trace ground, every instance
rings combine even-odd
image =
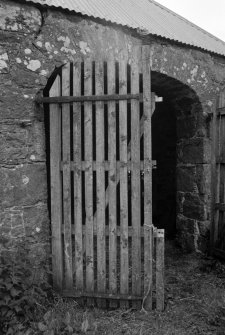
[[[50,308],[46,310],[44,315],[39,323],[35,322],[32,328],[26,334],[42,334],[46,335],[65,334],[74,334],[117,335],[121,334],[132,335],[148,335],[152,334],[161,335],[182,335],[184,334],[225,335],[225,265],[218,260],[198,254],[188,254],[184,255],[181,250],[175,247],[174,243],[168,242],[166,246],[166,269],[165,273],[166,281],[166,307],[164,312],[160,312],[154,311],[148,314],[139,311],[127,310],[106,311],[97,309],[83,309],[74,301],[64,301],[60,298],[56,296],[54,305]]]

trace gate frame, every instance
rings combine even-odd
[[[93,298],[115,299],[130,300],[136,305],[136,300],[140,300],[140,296],[124,294],[95,293],[93,283],[90,282],[90,292],[77,292],[73,295],[70,290],[63,290],[63,284],[72,289],[73,283],[72,262],[72,236],[71,217],[69,216],[64,223],[64,229],[62,232],[62,206],[53,206],[57,198],[58,204],[63,204],[64,212],[69,213],[71,192],[68,178],[64,181],[63,187],[60,179],[61,170],[64,176],[69,176],[71,169],[71,165],[68,146],[70,133],[62,132],[62,140],[60,129],[64,126],[70,127],[69,118],[70,104],[72,103],[77,105],[82,102],[90,104],[94,101],[99,104],[105,101],[118,101],[122,103],[127,100],[136,101],[142,101],[144,106],[144,132],[147,136],[144,142],[144,178],[145,192],[149,195],[145,198],[144,225],[140,234],[140,239],[143,235],[145,242],[145,269],[144,292],[142,307],[151,310],[152,306],[153,280],[153,255],[155,247],[156,285],[156,307],[159,311],[164,309],[164,229],[157,230],[152,223],[152,180],[151,173],[153,165],[151,158],[151,119],[152,111],[150,80],[150,47],[145,45],[142,49],[142,59],[143,87],[145,87],[143,94],[126,94],[123,91],[122,94],[100,95],[91,95],[91,91],[87,92],[89,96],[70,96],[68,85],[62,82],[62,96],[60,96],[60,77],[57,76],[50,91],[50,96],[44,98],[38,97],[36,103],[50,103],[50,149],[51,165],[50,169],[51,173],[51,205],[52,239],[53,265],[53,279],[54,287],[63,292],[63,295],[83,298],[86,297],[89,304],[93,304]],[[62,247],[62,233],[66,236],[66,241],[70,241],[64,251]],[[63,146],[63,162],[61,162],[61,152],[56,149]],[[65,66],[62,71],[69,74],[69,66]],[[64,266],[63,263],[63,252],[70,255],[64,259]],[[62,105],[62,120],[60,114],[60,105]],[[64,267],[67,272],[63,281]],[[80,238],[83,233],[82,225],[79,236]],[[94,236],[94,226],[90,232]],[[128,307],[128,305],[122,303],[122,306]],[[127,230],[127,240],[129,235]],[[57,118],[54,114],[58,114]]]

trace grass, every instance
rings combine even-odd
[[[66,300],[56,296],[50,307],[46,309],[43,305],[43,312],[39,319],[35,318],[34,321],[23,335],[37,335],[41,334],[48,335],[69,334],[118,335],[123,334],[128,335],[179,335],[188,334],[193,335],[197,334],[208,335],[225,335],[225,266],[218,261],[196,254],[183,255],[180,250],[175,248],[170,242],[166,248],[166,307],[164,312],[160,312],[154,311],[148,314],[140,311],[119,309],[115,310],[102,310],[95,308],[83,308],[75,301],[71,299]]]

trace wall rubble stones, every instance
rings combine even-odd
[[[177,81],[186,87],[188,93],[179,99],[179,92],[171,86],[170,91],[177,115],[177,146],[178,160],[177,164],[178,178],[177,201],[177,225],[179,240],[185,250],[205,250],[206,246],[209,222],[210,188],[210,142],[208,124],[208,114],[214,109],[216,93],[225,85],[225,62],[223,58],[157,38],[150,37],[140,38],[131,31],[65,12],[53,10],[41,10],[33,5],[9,0],[0,0],[0,151],[0,174],[5,183],[1,183],[0,224],[3,233],[1,241],[2,248],[23,235],[30,236],[32,241],[30,247],[32,256],[38,250],[40,261],[48,257],[49,245],[49,217],[47,199],[47,179],[44,114],[42,107],[35,105],[34,100],[37,93],[43,90],[49,77],[56,68],[68,62],[91,56],[96,58],[105,57],[112,51],[117,58],[125,47],[131,56],[133,45],[151,44],[151,60],[152,70]],[[190,92],[189,87],[198,98],[197,102]],[[186,99],[190,99],[189,104]]]
[[[41,13],[37,8],[24,4],[22,5],[18,3],[5,0],[1,0],[0,7],[1,11],[0,20],[0,29],[4,31],[17,32],[23,34],[27,34],[31,33],[38,32],[42,21]]]

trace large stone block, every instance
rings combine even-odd
[[[196,166],[180,166],[182,167],[177,167],[176,171],[177,173],[177,191],[185,192],[189,192],[198,193],[198,189],[196,181]]]
[[[209,238],[210,228],[211,222],[209,221],[199,221],[197,222],[200,235],[206,238]]]
[[[178,163],[189,163],[193,164],[206,163],[210,163],[211,157],[211,145],[209,139],[204,138],[200,137],[196,137],[198,138],[194,138],[187,140],[181,141],[177,146],[177,153]]]
[[[197,220],[192,219],[188,218],[183,215],[178,215],[177,218],[176,225],[177,231],[185,231],[185,233],[188,233],[194,235],[199,234],[199,228],[198,230]]]
[[[26,236],[33,237],[38,243],[42,243],[49,242],[50,234],[50,223],[48,209],[46,201],[45,203],[38,203],[37,205],[31,206],[27,206],[23,208],[23,216],[25,232]]]
[[[196,220],[207,220],[207,207],[205,203],[201,200],[198,194],[190,193],[186,193],[184,198],[183,205],[183,215],[189,218]]]
[[[182,165],[177,167],[177,191],[195,193],[199,193],[200,196],[204,196],[210,198],[211,176],[211,168],[210,164],[199,164],[195,165],[188,165],[186,166]]]
[[[210,197],[211,189],[211,165],[209,164],[201,164],[196,166],[196,180],[198,189],[200,194],[204,195],[208,195],[208,197]]]
[[[0,30],[12,31],[22,33],[37,32],[41,26],[42,20],[41,14],[39,10],[35,7],[20,3],[12,1],[0,0]]]
[[[184,251],[188,252],[199,251],[203,252],[204,253],[208,251],[209,244],[210,222],[211,221],[199,221],[187,218],[186,217],[182,215],[178,215],[177,218],[176,222],[177,228],[177,238],[178,242]]]
[[[2,181],[0,184],[0,208],[8,208],[14,206],[26,206],[34,204],[41,202],[46,201],[47,197],[47,187],[46,164],[28,164],[24,165],[22,164],[12,168],[0,168],[0,180]]]
[[[36,120],[31,123],[31,121],[25,120],[24,122],[16,123],[12,123],[11,121],[6,124],[0,124],[0,164],[14,164],[23,163],[28,160],[35,161],[46,161],[45,144],[45,134],[44,123]]]
[[[6,163],[11,164],[16,164],[26,159],[29,154],[29,146],[32,144],[28,142],[29,136],[29,131],[28,127],[21,127],[21,125],[10,123],[6,124],[0,124],[0,163],[2,164]]]
[[[24,222],[23,217],[23,210],[21,209],[16,209],[12,208],[10,209],[2,210],[0,213],[0,249],[4,249],[7,248],[11,249],[16,245],[19,240],[25,236]]]
[[[3,77],[5,78],[4,82],[0,82],[0,90],[1,94],[0,101],[0,120],[8,119],[6,120],[15,119],[29,119],[33,116],[34,112],[34,101],[29,98],[31,92],[19,87],[15,84],[15,80],[11,76],[7,78]],[[23,73],[19,72],[19,76],[23,78]],[[29,79],[32,80],[32,77]],[[34,86],[34,81],[33,84]]]
[[[46,161],[46,140],[45,127],[44,122],[40,122],[37,120],[32,124],[32,128],[29,134],[30,138],[29,142],[33,144],[30,148],[29,157],[30,160],[35,161]]]
[[[192,115],[190,116],[185,116],[179,117],[178,116],[176,125],[177,129],[177,136],[178,140],[185,138],[189,138],[193,137],[196,133],[196,129],[197,125],[196,115]]]
[[[19,87],[23,88],[23,92],[25,92],[24,88],[25,89],[27,89],[28,94],[25,93],[25,94],[31,96],[31,95],[34,97],[38,91],[39,87],[39,83],[42,82],[46,84],[46,80],[43,81],[43,75],[42,77],[38,76],[37,72],[40,73],[42,63],[39,61],[40,57],[37,60],[35,55],[35,59],[30,61],[33,66],[34,64],[33,70],[28,69],[29,65],[28,61],[26,61],[26,59],[19,58],[20,61],[26,62],[26,65],[13,66],[10,72],[13,80]],[[42,85],[43,88],[46,85]],[[22,98],[25,96],[22,94]],[[34,62],[37,61],[37,63]]]
[[[177,234],[177,238],[178,242],[184,251],[188,252],[192,252],[197,250],[197,241],[199,236],[199,232],[197,222],[196,220],[190,219],[182,215],[178,215],[176,220]]]
[[[209,242],[210,222],[208,221],[199,221],[187,218],[186,217],[182,215],[178,215],[176,220],[177,234],[178,243],[179,243],[183,250],[188,252],[197,251],[205,252],[208,250]]]

